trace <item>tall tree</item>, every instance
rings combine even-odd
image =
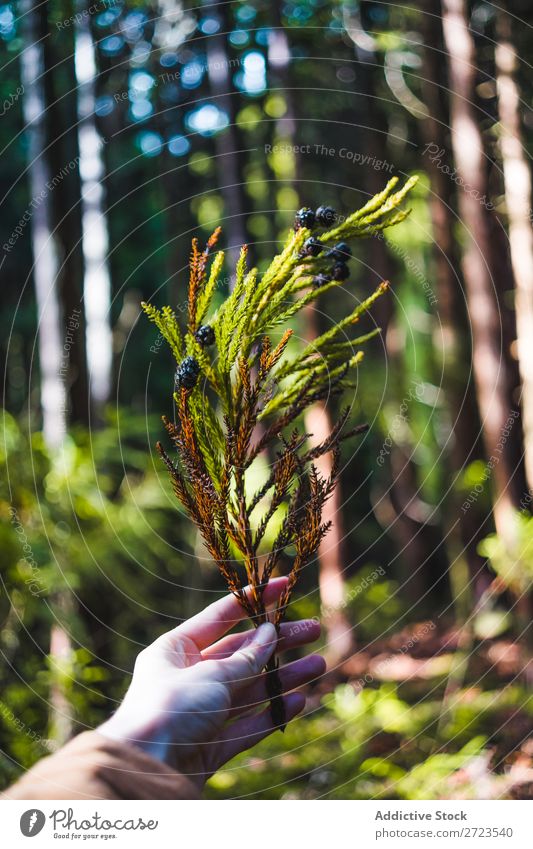
[[[77,86],[78,139],[79,149],[79,169],[81,181],[82,241],[84,262],[83,289],[85,308],[88,366],[91,398],[98,408],[109,399],[112,382],[111,280],[108,264],[108,247],[109,243],[107,223],[104,211],[104,184],[105,172],[102,148],[102,140],[97,130],[95,112],[96,98],[95,94],[97,66],[87,1],[79,5],[75,23],[74,55]]]
[[[208,37],[206,46],[207,66],[210,89],[216,100],[216,106],[227,114],[228,126],[215,137],[216,162],[218,174],[218,184],[223,197],[225,212],[225,229],[229,240],[228,259],[229,267],[233,268],[237,261],[241,246],[247,242],[245,221],[246,201],[243,188],[244,170],[244,155],[240,142],[236,121],[235,94],[233,88],[231,70],[233,66],[228,50],[228,36],[233,27],[230,16],[231,10],[228,3],[218,0],[215,5],[209,4],[212,13],[216,14],[219,26],[219,31]]]
[[[342,492],[340,482],[324,506],[324,521],[332,523],[329,535],[321,541],[318,551],[320,603],[325,613],[324,626],[327,636],[327,649],[330,662],[334,664],[349,655],[355,647],[355,629],[344,613],[345,579],[347,560],[342,504]],[[268,57],[271,77],[281,87],[286,104],[286,113],[276,124],[276,140],[296,148],[298,120],[302,117],[298,115],[293,91],[294,85],[291,72],[291,46],[283,21],[282,4],[277,0],[271,8],[274,25],[269,33]],[[316,444],[323,442],[332,427],[332,414],[326,403],[313,404],[305,413],[305,428]],[[303,309],[304,334],[310,342],[321,334],[319,304],[311,303]],[[303,170],[300,156],[296,152],[293,157],[293,169],[292,182],[296,191],[300,193]],[[317,460],[317,468],[324,477],[330,477],[332,470],[332,458],[330,454],[325,454]]]
[[[522,403],[525,444],[525,467],[529,489],[533,493],[533,231],[531,221],[531,173],[523,142],[520,112],[520,94],[516,78],[518,67],[517,53],[513,40],[510,14],[500,8],[497,15],[497,30],[496,61],[498,104],[500,123],[500,143],[504,177],[506,208],[508,223],[511,259],[516,285],[515,297],[518,359],[522,383]]]
[[[441,602],[447,601],[447,574],[448,562],[439,521],[428,521],[428,510],[421,497],[418,469],[413,459],[413,445],[398,445],[392,438],[389,460],[390,481],[386,487],[376,492],[373,500],[375,513],[382,526],[396,543],[405,576],[406,591],[413,603],[430,594]],[[381,104],[380,85],[386,78],[388,84],[393,86],[395,97],[402,91],[402,100],[414,100],[405,94],[408,90],[404,83],[398,84],[400,70],[395,73],[396,83],[391,80],[391,68],[398,65],[397,61],[389,57],[382,60],[376,39],[364,27],[360,8],[352,6],[344,8],[344,25],[354,47],[357,73],[356,78],[355,111],[362,152],[385,163],[390,155],[387,148],[388,128],[386,113]],[[376,319],[382,330],[391,378],[390,394],[399,406],[408,393],[409,379],[405,364],[404,352],[398,342],[401,333],[395,298],[382,298],[376,306]],[[384,278],[394,283],[402,272],[402,267],[388,247],[385,239],[373,238],[367,243],[368,270],[376,283]],[[383,188],[383,173],[373,168],[366,168],[364,174],[364,190],[370,198]]]
[[[451,140],[457,174],[462,186],[459,192],[458,203],[464,229],[465,246],[462,258],[462,268],[467,294],[473,338],[473,367],[486,450],[491,468],[494,490],[493,509],[497,530],[508,544],[512,546],[515,536],[514,511],[518,508],[523,490],[520,456],[520,424],[514,397],[516,387],[513,376],[513,370],[500,316],[506,311],[501,289],[503,282],[498,278],[502,260],[496,254],[493,213],[490,199],[486,156],[475,107],[476,57],[473,38],[469,27],[465,0],[442,0],[442,16],[449,75]]]
[[[64,342],[60,293],[58,282],[59,269],[58,238],[55,231],[51,195],[54,174],[51,165],[46,122],[49,118],[45,77],[46,66],[44,44],[49,35],[48,28],[47,4],[39,3],[35,0],[23,0],[21,6],[26,48],[21,52],[21,76],[24,89],[23,112],[28,143],[28,166],[32,213],[31,224],[34,281],[38,316],[38,340],[42,415],[44,440],[52,456],[57,456],[66,431],[66,394],[63,376]],[[51,735],[60,743],[65,741],[72,731],[69,707],[57,673],[51,691]],[[57,619],[51,628],[50,649],[54,672],[59,673],[64,660],[70,653],[70,644],[67,633]]]
[[[454,232],[456,221],[454,213],[456,201],[453,183],[444,172],[442,164],[451,169],[448,161],[439,163],[434,155],[429,155],[424,163],[431,181],[430,210],[434,238],[432,260],[438,298],[438,308],[441,330],[438,340],[442,358],[444,387],[453,429],[450,454],[452,468],[448,480],[450,494],[448,500],[452,508],[449,527],[459,522],[461,542],[468,564],[476,598],[485,590],[490,579],[484,560],[477,551],[477,545],[487,530],[483,528],[485,517],[479,503],[474,503],[470,510],[463,511],[457,497],[456,479],[469,463],[483,455],[481,441],[481,428],[474,388],[465,364],[471,361],[470,335],[456,238]],[[421,130],[427,151],[439,151],[442,156],[449,148],[449,120],[446,70],[441,58],[444,49],[439,0],[424,0],[421,10],[421,30],[424,44],[423,51],[422,90],[426,112],[421,117]]]
[[[189,168],[184,167],[182,158],[177,159],[165,143],[162,159],[163,172],[159,181],[165,220],[166,235],[165,254],[166,283],[169,302],[183,302],[182,274],[187,265],[190,248],[190,234],[187,227],[176,228],[182,210],[189,209],[190,200],[194,195],[194,179]],[[186,40],[197,27],[196,14],[183,8],[183,4],[174,0],[157,0],[157,16],[154,26],[153,44],[160,68],[161,57],[165,54],[176,55]],[[163,137],[183,133],[183,117],[179,102],[179,95],[172,70],[166,79],[163,75],[157,89],[159,97],[156,119],[159,131]]]
[[[28,142],[28,169],[32,211],[31,220],[31,231],[33,258],[33,276],[37,307],[41,405],[44,437],[50,449],[55,450],[61,445],[66,428],[65,404],[66,400],[65,386],[60,374],[63,343],[61,307],[56,284],[59,265],[57,243],[53,230],[53,218],[48,187],[52,176],[49,159],[46,154],[46,103],[44,85],[44,53],[42,43],[47,36],[47,24],[46,15],[33,0],[24,0],[22,5],[23,13],[25,48],[21,53],[21,77],[24,88],[23,112]]]
[[[81,227],[79,161],[76,124],[71,118],[75,113],[75,83],[73,61],[73,38],[72,27],[60,31],[53,23],[53,14],[48,0],[39,9],[43,32],[47,32],[42,44],[44,68],[43,89],[46,107],[43,117],[47,158],[50,170],[50,180],[48,186],[50,213],[59,261],[56,278],[58,293],[61,304],[61,318],[65,347],[62,373],[65,384],[70,421],[87,424],[89,410],[82,288],[84,262],[81,241]]]

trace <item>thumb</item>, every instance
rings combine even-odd
[[[278,637],[276,629],[271,622],[261,624],[254,632],[252,636],[230,657],[219,661],[222,672],[224,683],[228,684],[233,691],[241,688],[251,683],[251,679],[258,675],[271,657],[276,647]]]

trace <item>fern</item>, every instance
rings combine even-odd
[[[322,523],[322,507],[336,485],[342,440],[364,430],[365,425],[343,432],[349,410],[343,412],[325,442],[311,449],[307,445],[307,435],[299,433],[297,425],[308,406],[340,393],[350,386],[349,376],[364,357],[360,346],[373,337],[377,330],[347,340],[346,334],[389,286],[385,281],[340,322],[307,345],[289,356],[290,329],[286,324],[305,306],[345,281],[345,267],[336,242],[371,235],[404,219],[409,212],[398,208],[417,180],[413,177],[395,192],[398,180],[394,177],[380,194],[317,239],[309,228],[295,225],[282,250],[263,275],[247,267],[247,248],[243,247],[238,260],[233,291],[214,313],[212,303],[223,270],[224,254],[219,251],[207,269],[220,232],[218,228],[201,252],[193,239],[188,295],[187,326],[183,331],[173,310],[142,303],[143,309],[167,341],[176,359],[176,422],[163,421],[178,455],[175,463],[160,442],[156,446],[170,474],[176,496],[196,525],[226,582],[256,627],[269,618],[263,599],[265,588],[283,553],[291,546],[294,554],[287,587],[271,618],[278,630],[301,570],[313,559],[329,525]],[[247,476],[261,452],[274,452],[269,476],[253,498],[247,492]],[[275,658],[266,669],[273,721],[282,728],[285,719]],[[333,454],[333,472],[327,480],[320,476],[313,461],[329,451]],[[266,544],[268,528],[277,516],[279,529],[273,547]],[[279,325],[285,330],[275,346],[269,335]],[[259,509],[254,528],[250,514]],[[214,341],[216,356],[208,349]]]

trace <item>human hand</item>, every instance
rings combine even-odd
[[[163,635],[138,655],[132,681],[123,701],[114,715],[98,729],[104,735],[136,745],[190,777],[201,790],[208,777],[237,754],[249,748],[274,731],[269,708],[257,710],[267,699],[263,667],[274,652],[306,644],[319,638],[320,626],[314,619],[282,624],[279,642],[274,626],[269,623],[248,631],[223,636],[246,615],[235,597],[229,594],[179,626]],[[325,662],[320,655],[310,655],[279,668],[287,721],[295,717],[305,706],[305,697],[299,692],[288,692],[322,675],[325,670]],[[266,606],[272,605],[280,596],[287,583],[287,578],[274,578],[268,583],[264,597]]]

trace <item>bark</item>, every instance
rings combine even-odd
[[[65,384],[70,421],[86,425],[89,420],[89,407],[82,285],[84,266],[81,238],[82,232],[80,203],[79,154],[76,125],[72,118],[75,113],[75,79],[72,59],[73,41],[71,28],[61,33],[49,24],[49,0],[38,7],[42,33],[47,33],[42,43],[44,68],[43,89],[45,108],[43,119],[46,137],[46,157],[49,163],[51,182],[49,192],[50,214],[58,255],[57,286],[61,307],[62,332],[64,349],[62,374]]]
[[[479,412],[473,387],[466,364],[471,362],[470,330],[456,240],[454,236],[456,198],[451,179],[439,168],[435,155],[428,155],[428,151],[447,151],[449,146],[448,128],[449,124],[448,104],[446,98],[447,80],[441,57],[444,49],[439,0],[424,0],[421,21],[424,44],[422,76],[422,88],[428,115],[420,123],[426,154],[424,165],[431,182],[430,209],[434,240],[432,256],[440,331],[435,343],[441,358],[443,370],[443,385],[453,427],[450,454],[452,470],[449,480],[450,492],[447,502],[451,508],[448,527],[459,523],[462,551],[467,561],[476,599],[480,598],[490,582],[491,577],[484,560],[477,552],[478,543],[489,530],[484,525],[488,518],[477,503],[464,513],[461,509],[462,499],[454,492],[457,478],[468,464],[483,455]],[[444,164],[450,166],[447,157]]]
[[[90,27],[90,14],[82,14],[76,19],[74,49],[77,91],[78,137],[80,162],[82,227],[82,243],[84,263],[83,289],[86,321],[87,356],[90,384],[90,396],[97,410],[109,400],[112,384],[113,344],[111,322],[111,282],[108,264],[108,251],[109,243],[107,223],[105,215],[103,143],[96,126],[95,110],[96,96],[96,55]]]
[[[510,15],[500,9],[497,19],[496,73],[500,127],[500,144],[503,167],[506,205],[510,246],[510,253],[516,287],[515,301],[517,333],[517,350],[522,386],[522,402],[526,475],[529,489],[533,493],[533,232],[531,224],[531,174],[523,142],[520,115],[520,94],[515,77],[518,65],[517,55],[512,38]]]
[[[318,553],[319,575],[319,592],[321,607],[324,612],[323,624],[327,637],[327,650],[329,662],[334,664],[351,654],[355,647],[355,629],[344,614],[345,592],[345,577],[347,566],[347,556],[345,542],[345,530],[342,509],[342,487],[340,479],[332,495],[323,507],[323,521],[332,523],[330,531],[321,542]],[[276,2],[271,10],[275,26],[271,31],[269,43],[269,63],[272,75],[283,90],[287,108],[285,116],[277,122],[276,132],[282,142],[295,144],[298,123],[290,70],[291,51],[287,34],[284,28],[280,3]],[[333,424],[331,411],[326,405],[316,404],[306,411],[304,419],[306,432],[312,435],[313,445],[325,440],[331,431]],[[321,333],[319,313],[314,304],[309,304],[302,312],[306,340],[311,341]],[[332,470],[332,458],[330,454],[320,457],[316,464],[321,475],[329,477]],[[302,176],[301,158],[295,153],[293,182],[295,189],[299,192]]]
[[[31,199],[31,234],[34,265],[32,269],[37,303],[41,404],[44,437],[48,447],[53,450],[60,446],[65,432],[65,386],[60,376],[60,368],[63,345],[61,319],[61,306],[56,283],[59,265],[57,240],[53,232],[53,217],[47,185],[52,176],[49,158],[46,153],[47,138],[45,121],[46,103],[43,78],[44,72],[44,58],[41,40],[46,37],[46,21],[34,0],[25,0],[23,6],[25,14],[24,23],[26,48],[21,54],[21,77],[24,88],[23,113],[28,141],[28,170]]]
[[[473,339],[473,369],[487,455],[492,466],[490,471],[494,493],[493,510],[497,531],[509,545],[513,544],[515,536],[514,510],[519,506],[522,474],[517,448],[520,444],[520,423],[514,395],[513,369],[500,316],[505,311],[497,275],[498,262],[493,231],[494,223],[488,188],[486,160],[482,137],[475,113],[476,60],[473,40],[468,25],[465,0],[442,0],[443,26],[449,73],[451,134],[457,177],[460,182],[458,202],[464,229],[465,246],[462,258],[462,269],[466,287]]]
[[[176,223],[181,220],[187,220],[190,201],[195,192],[195,181],[189,169],[183,167],[184,159],[173,156],[165,145],[162,156],[163,164],[163,171],[158,181],[158,189],[161,194],[161,205],[165,215],[165,293],[165,302],[176,303],[180,312],[186,305],[186,286],[184,290],[184,280],[187,276],[188,262],[191,246],[191,235],[186,227],[177,232]],[[196,28],[197,20],[195,13],[184,10],[182,4],[173,0],[157,0],[156,7],[157,12],[153,40],[153,44],[161,51],[176,52]],[[182,131],[182,109],[177,105],[170,111],[168,104],[162,97],[164,86],[160,86],[158,99],[154,120],[162,137],[168,136],[169,132],[178,133]],[[159,288],[153,290],[160,292]]]
[[[342,510],[342,489],[340,479],[330,498],[325,504],[323,510],[323,521],[332,523],[331,528],[320,544],[318,552],[319,576],[319,591],[321,607],[324,612],[323,624],[327,637],[327,652],[330,663],[335,663],[351,654],[355,648],[356,636],[355,625],[348,620],[343,611],[345,602],[345,576],[348,565],[346,550],[344,520]],[[331,432],[333,423],[330,410],[325,406],[316,404],[307,411],[304,419],[306,432],[312,435],[312,443],[317,444],[325,440]],[[320,332],[317,326],[316,313],[306,309],[306,336],[311,341]],[[332,470],[332,458],[328,453],[315,461],[321,476],[329,477]]]
[[[402,563],[406,591],[413,604],[431,594],[436,604],[443,605],[449,596],[448,562],[440,525],[436,520],[428,521],[428,506],[421,500],[416,467],[409,452],[393,441],[390,451],[390,466],[391,480],[387,490],[373,493],[373,508],[377,519],[394,541]],[[388,158],[386,141],[388,129],[384,114],[376,97],[384,69],[378,57],[374,40],[363,28],[359,13],[353,8],[344,18],[346,29],[353,43],[357,59],[357,80],[356,109],[361,132],[362,152],[385,162]],[[398,343],[399,334],[394,298],[390,296],[379,300],[376,305],[375,316],[384,338],[392,389],[400,406],[402,396],[399,387],[405,385],[405,372],[402,347]],[[385,240],[373,238],[368,242],[368,270],[372,287],[385,278],[393,283],[400,272],[400,267],[388,249]],[[368,198],[379,192],[390,175],[369,167],[365,172],[365,188]],[[409,397],[406,389],[403,397]]]
[[[228,259],[230,270],[234,268],[242,245],[247,242],[245,221],[246,203],[243,184],[244,176],[244,161],[241,141],[236,124],[236,109],[231,77],[233,72],[227,45],[228,33],[233,29],[228,4],[220,1],[210,8],[217,14],[221,24],[219,32],[207,38],[207,60],[210,88],[218,107],[226,112],[229,120],[228,127],[215,135],[216,165],[218,172],[218,184],[223,197],[225,212],[224,227],[228,237]]]
[[[34,0],[24,0],[21,6],[26,48],[21,52],[21,76],[24,87],[23,112],[28,144],[28,168],[32,210],[31,225],[33,260],[33,274],[37,306],[42,422],[44,438],[49,451],[53,455],[59,451],[66,431],[66,392],[62,372],[64,348],[61,307],[58,282],[59,267],[58,238],[54,230],[54,217],[49,186],[53,176],[50,158],[50,147],[47,148],[47,105],[45,83],[45,58],[43,44],[48,36],[46,7]],[[50,696],[50,723],[58,743],[62,743],[71,735],[72,725],[63,689],[58,683],[66,645],[69,645],[68,635],[58,622],[51,627],[50,652],[57,682],[52,684]],[[58,608],[62,599],[57,598]]]
[[[282,4],[276,0],[271,9],[273,26],[269,33],[268,50],[268,59],[271,76],[283,90],[286,106],[286,114],[276,122],[276,133],[280,140],[291,143],[297,139],[297,119],[293,92],[291,84],[291,51],[288,36],[283,24],[282,9]],[[294,180],[296,184],[295,188],[299,189],[299,182],[302,176],[301,171],[301,162],[299,156],[295,154],[294,161],[295,167]]]

